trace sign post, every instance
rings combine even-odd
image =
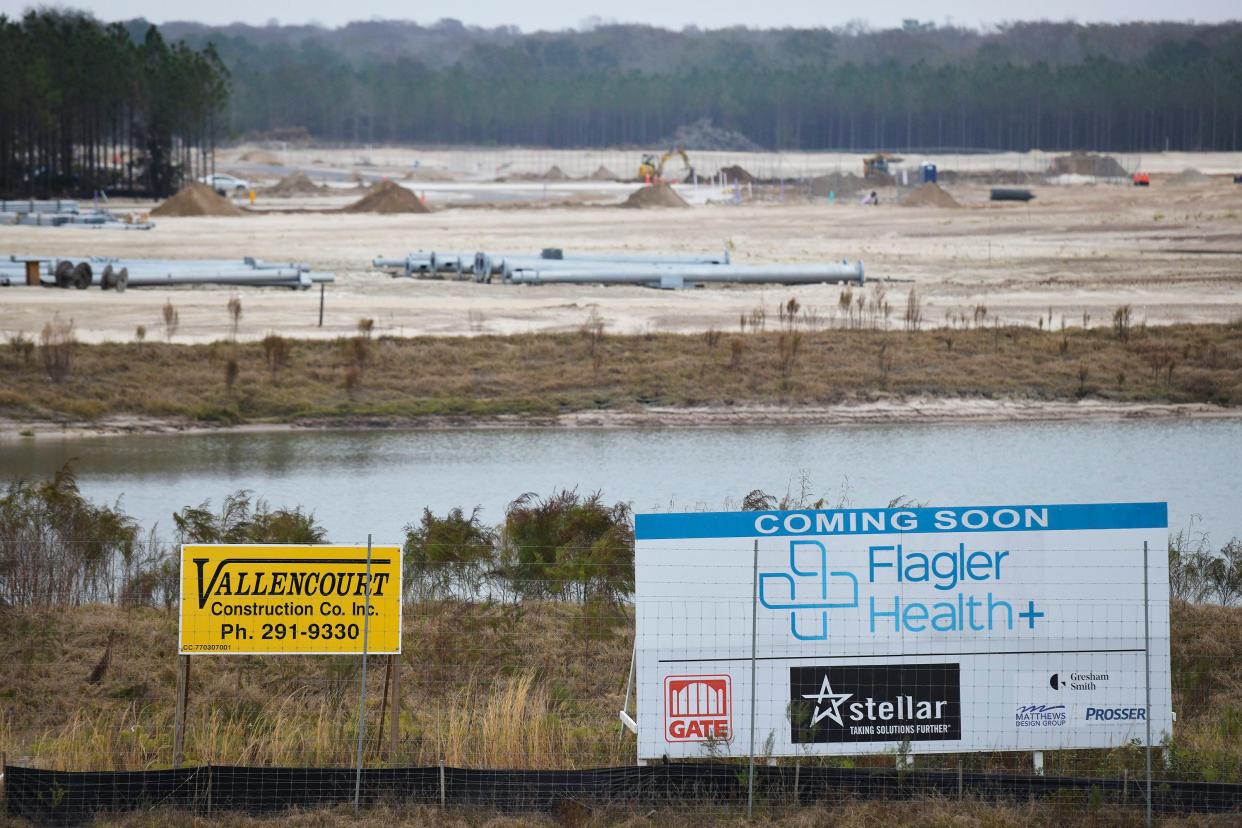
[[[1167,507],[1164,502],[710,513],[641,514],[636,517],[636,649],[640,760],[705,756],[753,756],[756,738],[777,756],[948,753],[1115,747],[1172,733],[1167,564],[1161,555],[1142,561],[1133,550],[1167,541]],[[747,744],[735,715],[750,712],[755,732]]]

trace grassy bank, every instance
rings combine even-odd
[[[630,614],[560,602],[530,601],[498,606],[435,601],[406,608],[400,747],[395,761],[387,753],[388,736],[378,732],[384,676],[383,660],[375,659],[370,670],[368,764],[434,765],[441,757],[450,766],[510,768],[575,768],[630,764],[634,754],[633,736],[620,734],[616,713],[621,707],[632,639]],[[176,662],[176,617],[163,611],[89,606],[55,611],[5,611],[0,659],[8,668],[0,672],[0,746],[11,763],[74,770],[166,768],[170,762]],[[356,657],[237,656],[195,658],[192,672],[186,746],[188,763],[295,766],[349,766],[353,761],[359,661]],[[1242,608],[1177,604],[1172,615],[1173,702],[1179,718],[1162,775],[1177,779],[1242,782]],[[1143,755],[1138,748],[1048,752],[1048,772],[1116,776],[1141,773]],[[1030,769],[1029,754],[998,752],[963,756],[967,770]],[[892,767],[891,755],[823,762]],[[917,765],[956,767],[957,757],[922,757]]]
[[[0,416],[27,421],[92,420],[120,415],[223,423],[283,422],[316,419],[524,416],[543,417],[588,410],[624,410],[644,406],[818,405],[907,396],[1010,398],[1067,401],[1089,398],[1123,402],[1191,402],[1242,405],[1242,324],[1045,330],[981,325],[931,331],[826,330],[799,317],[794,322],[753,320],[738,331],[688,335],[612,336],[590,323],[577,332],[499,337],[375,339],[363,334],[334,341],[296,341],[273,336],[260,343],[183,345],[156,342],[83,345],[53,338],[46,344],[14,339],[0,350]]]

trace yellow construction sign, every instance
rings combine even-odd
[[[401,549],[391,546],[362,546],[298,545],[245,545],[183,545],[181,555],[180,654],[360,654],[364,652],[375,654],[401,653]]]

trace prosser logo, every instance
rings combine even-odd
[[[731,676],[723,674],[710,675],[666,676],[664,686],[665,716],[665,739],[669,742],[700,742],[730,739],[732,732],[732,705]]]

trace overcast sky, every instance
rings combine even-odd
[[[193,20],[217,25],[237,21],[261,25],[273,19],[285,24],[312,22],[329,26],[373,18],[412,20],[426,24],[447,17],[482,26],[515,25],[524,30],[584,28],[593,17],[609,22],[639,22],[677,29],[690,25],[711,29],[738,24],[764,28],[834,26],[861,19],[875,27],[893,26],[908,18],[976,27],[1011,20],[1043,19],[1080,21],[1187,20],[1214,22],[1242,17],[1242,5],[1236,0],[1185,0],[1176,4],[1161,0],[1045,0],[1037,4],[1018,0],[904,0],[859,4],[813,0],[779,0],[770,3],[753,0],[543,0],[539,2],[503,0],[436,1],[415,3],[398,0],[304,0],[294,3],[284,0],[94,0],[78,3],[56,4],[86,9],[107,21],[142,17],[155,22]],[[33,5],[29,0],[0,0],[0,11],[14,17]]]

